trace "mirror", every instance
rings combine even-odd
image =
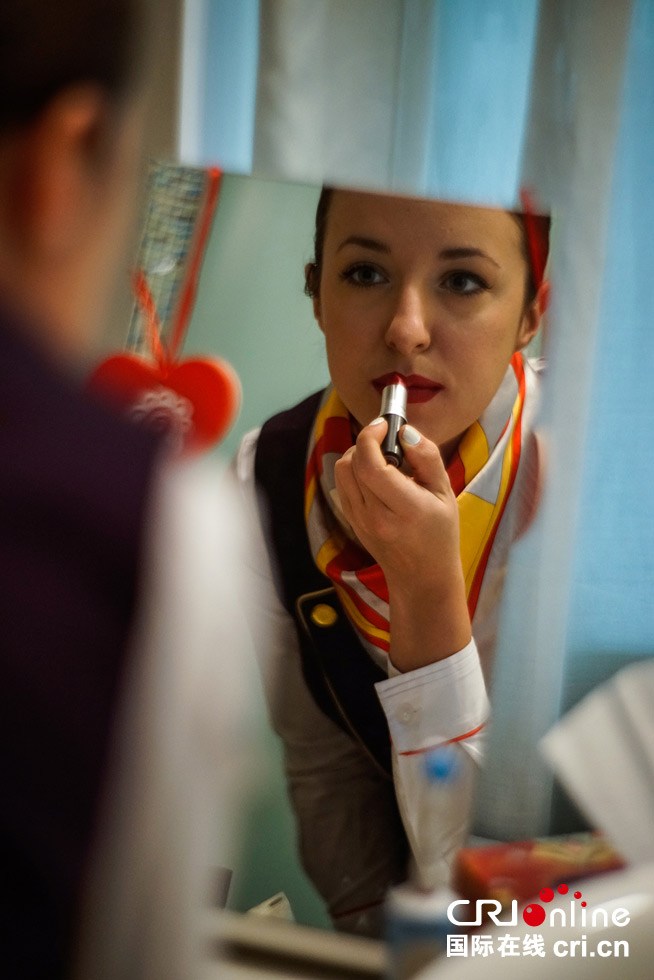
[[[324,350],[326,341],[331,374],[343,403],[330,401],[324,431],[316,437],[326,447],[315,463],[325,477],[314,498],[310,520],[318,529],[314,552],[356,550],[356,560],[374,570],[363,594],[351,589],[352,569],[344,566],[336,580],[314,572],[301,586],[301,594],[320,592],[319,601],[301,615],[325,636],[332,622],[319,620],[334,615],[346,632],[338,641],[359,647],[362,675],[377,733],[362,746],[345,733],[325,699],[325,687],[301,658],[295,628],[268,581],[267,615],[260,644],[270,712],[285,743],[294,807],[299,812],[305,864],[323,889],[340,890],[353,909],[370,903],[358,899],[371,886],[378,902],[390,880],[405,877],[405,854],[395,843],[403,838],[388,769],[388,723],[381,714],[372,684],[387,673],[388,619],[384,581],[372,558],[378,545],[362,536],[366,529],[353,520],[350,534],[341,505],[322,506],[334,500],[333,457],[344,451],[339,442],[379,414],[382,390],[398,371],[408,390],[407,420],[442,449],[459,493],[466,580],[461,601],[480,613],[479,645],[489,673],[504,569],[511,538],[521,530],[529,514],[521,505],[532,489],[535,448],[532,438],[537,375],[517,353],[537,334],[541,298],[530,272],[528,231],[521,219],[507,212],[445,202],[336,190],[323,197],[325,232],[321,255],[314,253],[314,215],[320,191],[315,187],[224,175],[186,351],[220,354],[235,364],[244,388],[244,413],[222,454],[232,453],[244,433],[326,385],[329,378]],[[306,896],[296,899],[286,866],[266,890],[261,845],[272,835],[259,824],[250,834],[254,848],[243,864],[256,872],[255,895],[234,879],[235,900],[243,909],[282,889],[287,892],[298,919],[327,923],[318,905],[307,914]],[[376,828],[367,815],[355,848],[366,854],[358,870],[344,843],[362,814],[345,808],[340,818],[334,793],[354,800],[356,789],[363,792],[371,812],[389,811]],[[272,509],[289,494],[299,502],[299,538],[307,537],[296,488],[277,494],[274,482],[287,465],[280,454],[288,439],[283,431],[281,449],[275,441],[271,471],[263,476]],[[289,462],[300,488],[317,402],[305,418],[297,454]],[[374,933],[376,925],[359,911],[339,916],[339,926]],[[254,504],[250,455],[241,449],[239,465],[250,504]],[[159,250],[148,261],[153,279],[175,273]],[[406,474],[393,473],[403,485],[420,461],[420,452],[406,446]],[[265,544],[258,530],[256,572],[264,578]],[[421,778],[406,748],[404,783]],[[423,660],[397,663],[407,669],[429,665],[439,652],[435,646]],[[451,653],[467,645],[468,633],[448,639]],[[400,651],[403,657],[425,656],[423,633],[417,648]],[[313,261],[322,262],[322,270],[309,268],[307,299],[303,269]],[[386,758],[369,762],[385,739]],[[388,717],[395,718],[393,687],[390,683]],[[432,871],[439,858],[434,854],[421,856]],[[349,789],[335,787],[334,776],[350,780]],[[391,854],[391,867],[380,867],[379,854]],[[282,641],[267,649],[272,633],[281,631]],[[465,777],[466,800],[471,788],[473,765]],[[332,854],[331,835],[346,834]],[[416,483],[437,478],[429,467]],[[273,522],[285,527],[286,515],[273,513]],[[311,756],[320,761],[307,780]],[[283,558],[284,546],[271,555],[277,563]],[[348,719],[363,731],[369,721]],[[252,522],[261,526],[262,517],[254,508]],[[408,814],[418,835],[420,818]],[[284,549],[295,557],[295,538]],[[149,256],[147,234],[141,254]],[[277,754],[268,768],[282,765]],[[408,529],[416,515],[403,519]]]
[[[336,62],[324,61],[329,78],[318,80],[318,61],[297,45],[297,58],[305,57],[305,77],[317,81],[313,94],[307,94],[304,115],[287,114],[287,129],[272,125],[266,158],[257,154],[256,112],[236,114],[243,124],[229,125],[209,93],[227,93],[230,58],[218,59],[225,67],[224,84],[209,84],[210,74],[199,81],[195,134],[200,156],[186,155],[186,159],[230,162],[229,150],[208,143],[212,131],[245,135],[237,165],[240,170],[321,182],[326,176],[368,187],[427,193],[445,198],[514,204],[519,180],[537,187],[540,203],[556,212],[557,232],[552,276],[558,286],[553,299],[552,367],[547,383],[545,420],[552,435],[549,455],[551,479],[539,522],[516,548],[518,559],[510,573],[501,652],[494,694],[495,723],[486,773],[486,798],[496,813],[486,826],[493,836],[526,836],[549,829],[551,780],[538,756],[537,741],[560,712],[576,510],[579,499],[592,373],[589,352],[593,350],[600,305],[614,153],[623,80],[623,55],[630,27],[630,5],[596,6],[591,17],[575,4],[507,5],[506,18],[486,5],[451,5],[450,17],[478,16],[468,30],[456,30],[439,4],[360,3],[352,16],[377,17],[376,26],[391,46],[381,63],[395,81],[378,101],[400,111],[366,118],[372,130],[362,125],[370,89],[340,84],[344,72],[328,71]],[[283,373],[267,372],[252,394],[266,393],[255,419],[241,419],[243,431],[323,383],[325,378],[318,333],[312,329],[299,288],[293,285],[289,309],[297,302],[299,321],[293,354],[300,359],[303,383],[291,392]],[[340,24],[329,12],[345,6],[336,1],[310,5],[325,29],[313,35],[332,39]],[[496,39],[516,39],[511,25],[520,24],[527,32],[511,54],[499,56],[488,35],[491,22],[498,26]],[[272,358],[281,352],[261,344],[261,325],[272,312],[268,308],[255,317],[250,350]],[[234,298],[233,331],[244,323],[242,311],[257,290],[249,288]],[[487,63],[506,66],[505,88],[481,69]],[[350,30],[352,43],[370,51],[364,30]],[[277,4],[282,17],[297,18],[299,4]],[[214,311],[206,315],[206,338],[217,337]],[[300,247],[302,264],[311,256],[310,231]],[[355,49],[352,64],[366,75],[366,58]],[[326,138],[315,139],[315,120],[326,120]],[[266,384],[273,375],[280,387],[268,403]],[[517,112],[508,111],[507,96],[519,97],[524,96]],[[238,362],[221,341],[233,335],[228,329],[221,337],[219,352]],[[211,12],[207,39],[215,32],[218,5]],[[518,120],[516,132],[506,137],[507,120]],[[268,18],[265,41],[278,37]],[[632,186],[628,166],[620,186]],[[510,145],[512,156],[508,167],[503,152]],[[495,113],[484,110],[484,93]],[[303,153],[313,152],[313,170]],[[473,59],[465,43],[476,44]],[[270,18],[271,3],[261,7]],[[244,4],[251,16],[256,4]]]

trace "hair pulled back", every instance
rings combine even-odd
[[[0,133],[28,123],[63,89],[78,83],[97,83],[112,97],[118,98],[135,80],[142,57],[140,39],[144,37],[145,3],[141,0],[0,0]]]

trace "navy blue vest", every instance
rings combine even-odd
[[[295,622],[301,650],[303,673],[308,687],[321,710],[361,745],[374,763],[388,777],[391,773],[391,755],[388,725],[373,684],[387,676],[370,658],[343,609],[331,581],[316,568],[310,549],[304,518],[304,490],[307,449],[312,426],[322,393],[318,392],[294,407],[271,418],[263,425],[258,441],[255,464],[255,480],[264,497],[267,513],[262,514],[268,545],[277,573],[276,588],[281,601]]]

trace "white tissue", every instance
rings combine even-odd
[[[630,864],[654,860],[654,661],[645,661],[624,669],[574,707],[540,742],[543,753],[570,795],[598,829],[602,830]]]

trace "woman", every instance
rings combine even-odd
[[[502,582],[509,548],[533,502],[537,472],[533,424],[537,377],[520,353],[538,330],[548,286],[533,281],[523,220],[511,212],[325,188],[318,204],[314,260],[304,271],[317,322],[325,337],[332,386],[245,436],[236,466],[242,483],[261,490],[265,542],[255,557],[270,625],[264,671],[273,725],[284,742],[287,779],[299,826],[302,859],[338,927],[369,934],[378,933],[380,903],[389,884],[406,876],[409,853],[421,885],[432,886],[448,881],[449,859],[465,838],[467,813],[487,709],[483,672],[490,669]],[[399,375],[408,391],[408,423],[400,432],[405,461],[401,471],[386,463],[380,448],[388,424],[379,417],[381,391]],[[447,742],[456,745],[458,771],[445,799],[431,796],[423,774],[424,753]]]

